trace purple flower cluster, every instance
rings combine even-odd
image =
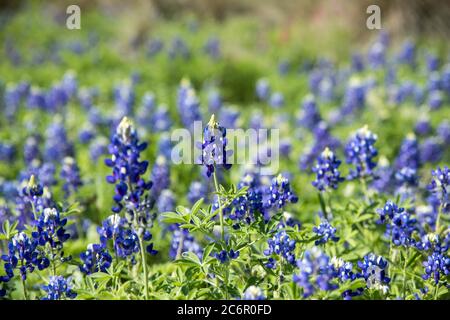
[[[273,256],[278,256],[281,258],[286,260],[289,264],[294,265],[295,263],[295,253],[296,241],[291,239],[285,230],[280,230],[272,238],[268,240],[268,248],[264,251],[264,255],[269,257],[269,261],[266,264],[267,267],[272,269],[276,268],[276,261]]]
[[[317,159],[317,163],[312,169],[313,172],[316,173],[316,180],[312,182],[312,185],[320,191],[324,191],[328,189],[328,188],[337,189],[339,183],[344,181],[345,179],[340,176],[340,172],[338,169],[341,163],[341,161],[337,159],[333,152],[330,149],[326,148]]]
[[[114,200],[116,204],[112,209],[115,213],[121,212],[125,206],[129,209],[138,209],[141,201],[141,196],[152,187],[152,181],[146,182],[142,177],[147,170],[148,161],[139,161],[140,153],[146,149],[148,143],[140,143],[137,134],[133,125],[127,117],[123,118],[112,137],[109,147],[109,151],[111,155],[111,159],[105,159],[105,164],[113,169],[112,175],[107,176],[107,183],[116,184]]]
[[[356,168],[351,170],[348,179],[353,180],[353,179],[369,177],[373,175],[373,170],[376,165],[373,158],[377,156],[378,152],[374,145],[377,140],[377,136],[370,131],[367,126],[365,126],[358,130],[354,136],[350,139],[345,148],[346,158],[348,164],[353,164]]]
[[[48,284],[41,287],[46,292],[46,296],[41,300],[62,300],[66,298],[68,299],[72,299],[76,298],[77,294],[72,288],[69,283],[70,283],[70,279],[67,279],[61,276],[51,276]]]
[[[203,165],[205,165],[206,169],[206,173],[209,178],[214,171],[217,165],[221,166],[227,170],[231,168],[231,164],[227,162],[227,158],[232,154],[226,148],[227,146],[226,129],[218,124],[215,119],[213,114],[210,120],[204,130],[203,135],[203,141],[201,145],[202,152],[202,156],[201,160]]]

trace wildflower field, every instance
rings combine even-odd
[[[366,31],[365,40],[359,42],[337,30],[328,30],[321,42],[310,29],[283,31],[282,25],[264,29],[256,20],[235,17],[222,22],[188,16],[155,22],[141,33],[128,33],[123,21],[95,11],[83,13],[81,30],[66,29],[66,12],[45,11],[34,6],[10,14],[0,13],[0,279],[0,299],[229,299],[233,300],[366,299],[449,299],[450,261],[449,189],[450,135],[450,66],[448,40],[392,36],[388,29]],[[254,139],[241,138],[252,131]],[[244,162],[236,161],[246,151]]]

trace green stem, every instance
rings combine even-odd
[[[360,177],[360,181],[361,183],[364,196],[366,202],[370,202],[370,197],[369,199],[367,184],[363,176],[361,179]]]
[[[221,198],[219,192],[219,188],[217,180],[216,171],[215,169],[213,173],[213,178],[216,192],[217,192],[219,208],[219,218],[220,220],[221,236],[223,242],[225,239],[224,225],[223,216],[223,212],[221,202]]]
[[[324,197],[322,193],[323,192],[319,192],[318,194],[319,200],[320,205],[324,215],[327,220],[330,218],[327,211],[326,204]]]
[[[403,298],[407,297],[406,296],[406,270],[408,259],[408,255],[409,251],[407,251],[407,255],[406,253],[403,269],[403,282],[402,286]]]
[[[145,294],[145,300],[148,300],[149,298],[148,278],[148,274],[146,261],[145,256],[145,251],[144,249],[142,235],[141,237],[140,235],[139,240],[141,255],[142,265],[144,276]]]
[[[26,287],[25,280],[22,278],[23,291],[24,295],[24,299],[27,300],[28,300],[28,295]]]
[[[437,285],[436,283],[434,295],[434,300],[438,300],[439,282]]]
[[[440,219],[443,206],[442,204],[439,208],[437,216],[436,221],[435,233],[438,234],[440,226]]]

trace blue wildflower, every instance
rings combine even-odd
[[[307,95],[304,99],[302,103],[302,110],[299,116],[298,123],[303,126],[309,129],[309,130],[313,130],[320,122],[322,118],[317,107],[316,101],[312,95]]]
[[[195,254],[200,258],[203,256],[203,249],[198,243],[188,229],[183,229],[179,227],[179,226],[175,224],[170,227],[172,231],[172,236],[170,248],[169,255],[172,259],[176,259],[176,258],[181,256],[184,252],[191,252]]]
[[[225,263],[230,260],[238,258],[240,253],[239,251],[235,251],[232,249],[229,251],[223,250],[218,253],[215,253],[215,258],[221,262],[219,263]]]
[[[210,120],[205,128],[203,132],[203,141],[201,146],[202,150],[202,163],[207,168],[206,173],[209,178],[215,170],[216,165],[220,165],[227,170],[231,168],[231,164],[227,162],[230,151],[227,151],[227,146],[226,129],[218,124],[215,120],[214,115],[212,115]]]
[[[73,291],[69,283],[71,279],[67,279],[61,276],[51,276],[48,285],[41,286],[47,295],[41,300],[55,300],[72,299],[76,298],[77,295],[75,291]]]
[[[86,274],[91,274],[97,272],[106,272],[111,265],[112,261],[112,257],[104,246],[100,244],[89,244],[86,251],[85,251],[80,254],[80,257],[82,264],[79,269]]]
[[[66,157],[63,161],[60,175],[64,182],[63,188],[64,192],[66,198],[73,194],[75,194],[78,190],[83,184],[80,175],[79,168],[74,158],[70,157]]]
[[[264,250],[264,255],[265,255],[271,258],[275,255],[285,259],[289,264],[294,265],[295,263],[295,253],[296,241],[291,239],[288,235],[285,230],[280,230],[272,238],[268,240],[268,249]],[[275,268],[275,264],[273,260],[268,262],[270,263],[265,265],[268,267]]]
[[[444,212],[448,212],[450,209],[450,204],[449,200],[448,189],[450,181],[450,172],[447,166],[442,168],[438,167],[434,170],[431,171],[432,176],[432,180],[428,186],[428,190],[438,199],[442,208]]]
[[[315,241],[315,245],[324,244],[330,240],[334,241],[335,242],[339,241],[339,237],[335,236],[336,230],[327,220],[322,220],[322,221],[319,226],[313,228],[313,232],[320,236],[321,238]]]
[[[340,176],[340,172],[338,169],[341,163],[341,161],[337,159],[333,152],[327,147],[318,158],[317,163],[312,169],[313,172],[316,173],[316,180],[312,182],[312,185],[320,191],[324,191],[328,189],[328,188],[337,189],[339,183],[345,180],[344,178]]]
[[[368,177],[373,175],[373,170],[376,166],[376,163],[372,159],[377,156],[378,152],[374,145],[378,137],[370,131],[369,131],[367,126],[362,127],[364,128],[359,129],[353,137],[349,141],[346,146],[345,150],[347,159],[347,163],[352,164],[357,168],[351,170],[348,179],[352,180],[352,179]]]
[[[8,244],[9,254],[7,255],[2,255],[2,260],[5,262],[4,267],[7,277],[11,279],[14,275],[14,269],[18,268],[22,279],[26,281],[27,273],[32,273],[36,267],[40,270],[46,269],[50,265],[50,261],[39,251],[37,241],[27,236],[23,231],[14,236]]]
[[[113,169],[113,174],[107,177],[107,183],[116,184],[114,200],[117,204],[111,209],[117,213],[121,211],[126,204],[128,209],[138,209],[141,201],[141,196],[152,187],[152,181],[146,182],[142,177],[147,170],[148,165],[148,161],[139,161],[140,153],[147,148],[147,143],[140,143],[136,132],[133,125],[127,117],[123,118],[112,137],[109,151],[112,156],[110,159],[105,159],[105,164]]]
[[[387,275],[388,262],[382,257],[376,255],[372,253],[367,254],[362,261],[358,261],[358,265],[361,270],[361,273],[357,273],[357,277],[365,279],[367,288],[381,289],[385,293],[388,289],[388,285],[391,279]]]
[[[266,208],[275,208],[280,209],[284,207],[288,203],[297,203],[298,198],[291,189],[289,180],[280,173],[277,177],[272,179],[271,186],[267,190],[265,194],[265,199],[264,203]]]

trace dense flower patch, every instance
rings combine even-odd
[[[0,259],[0,298],[9,299],[341,299],[449,299],[450,262],[449,148],[450,60],[409,40],[401,48],[389,42],[389,34],[380,32],[366,52],[354,53],[344,61],[335,62],[320,55],[278,63],[270,54],[258,57],[268,68],[230,58],[222,49],[222,38],[208,37],[200,48],[191,36],[151,39],[147,47],[139,49],[143,70],[130,73],[119,66],[110,78],[105,72],[108,58],[93,54],[110,47],[94,37],[67,43],[61,38],[53,54],[21,56],[26,49],[19,43],[6,45],[6,59],[0,62],[4,74],[0,74]],[[252,165],[236,164],[232,160],[244,147],[235,148],[228,132],[234,128],[279,129],[280,140],[274,149],[269,142],[275,136],[257,137],[258,152]],[[180,128],[195,133],[195,120],[202,123],[201,139],[192,144],[192,154],[197,147],[201,156],[190,164],[175,164],[173,131]],[[263,174],[262,155],[280,154],[277,173]],[[245,78],[246,72],[239,68],[257,69],[254,77]],[[227,68],[239,73],[229,85]],[[99,61],[84,72],[82,61]],[[48,65],[55,69],[51,77],[41,71]],[[173,69],[184,68],[182,76]]]

